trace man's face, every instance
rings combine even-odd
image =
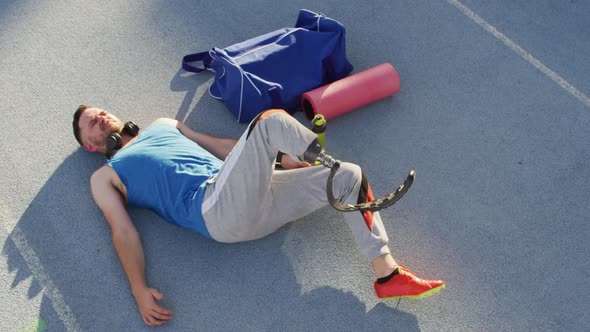
[[[99,108],[92,107],[85,110],[81,115],[79,120],[80,136],[85,149],[92,152],[99,152],[104,153],[106,150],[105,142],[107,137],[114,132],[118,132],[124,127],[122,121],[115,116],[104,110]]]

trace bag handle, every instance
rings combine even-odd
[[[198,73],[210,68],[210,64],[212,60],[212,58],[209,53],[209,51],[201,52],[200,53],[190,54],[183,57],[182,62],[182,68],[186,71],[191,72]],[[197,62],[200,61],[204,64],[202,68],[188,64],[192,62]]]

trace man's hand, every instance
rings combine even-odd
[[[304,162],[296,160],[295,160],[285,153],[282,157],[281,162],[281,166],[285,169],[290,169],[301,168],[311,166],[308,162]]]
[[[142,318],[147,326],[157,326],[162,325],[172,318],[172,311],[171,311],[160,306],[155,302],[162,300],[165,296],[156,290],[151,288],[146,288],[134,293],[135,299]]]

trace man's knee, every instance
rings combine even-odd
[[[359,181],[362,177],[362,171],[360,166],[356,164],[348,162],[342,162],[338,171],[344,173],[348,177],[355,180],[355,181]]]
[[[291,117],[285,110],[279,109],[269,109],[271,110],[267,110],[260,113],[253,119],[249,125],[248,130],[248,138],[252,131],[258,123],[264,120],[289,118]]]
[[[361,204],[374,201],[374,196],[368,181],[364,175],[361,168],[357,165],[349,163],[343,163],[338,171],[338,172],[343,171],[344,176],[346,176],[350,184],[350,192],[348,192],[345,199],[344,198],[345,203],[354,204]],[[369,211],[363,211],[361,214],[369,231],[373,232],[373,221],[374,219],[373,212]]]
[[[272,109],[261,112],[259,115],[259,117],[258,121],[265,119],[272,116],[280,116],[278,117],[286,116],[290,116],[285,110],[281,109]]]
[[[342,188],[342,194],[346,194],[351,198],[346,200],[350,201],[354,200],[356,204],[356,200],[360,189],[362,178],[362,171],[359,165],[347,162],[342,162],[335,176],[336,181],[341,183],[340,187]]]

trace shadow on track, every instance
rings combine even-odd
[[[286,228],[262,240],[230,245],[217,243],[166,223],[151,211],[130,208],[130,212],[143,240],[149,285],[167,295],[161,304],[174,311],[175,318],[161,330],[228,330],[235,329],[256,331],[281,329],[326,330],[356,330],[389,327],[393,324],[407,330],[418,330],[418,322],[414,316],[381,304],[367,312],[365,304],[352,294],[329,287],[320,287],[302,295],[289,258],[280,250],[286,234]],[[79,149],[64,160],[35,197],[4,244],[2,253],[7,257],[9,272],[16,272],[12,284],[13,288],[31,277],[32,281],[28,293],[30,299],[44,293],[39,316],[46,322],[48,330],[64,330],[75,327],[84,330],[138,330],[147,329],[140,318],[123,272],[111,242],[109,229],[100,211],[94,203],[90,192],[89,179],[93,171],[104,163],[102,156],[90,154]]]

